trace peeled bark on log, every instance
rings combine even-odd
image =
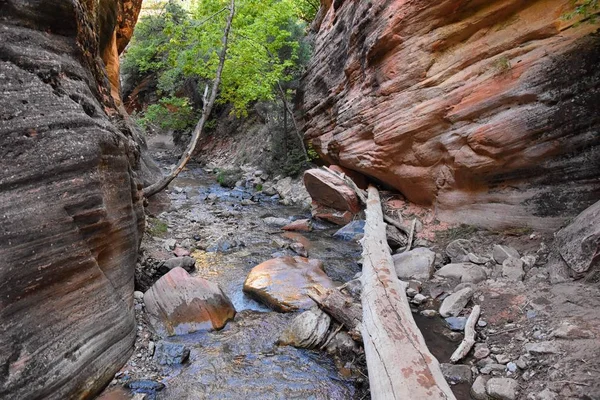
[[[314,286],[314,293],[309,293],[310,298],[317,303],[320,308],[337,321],[345,326],[348,330],[349,335],[355,340],[362,341],[360,330],[360,326],[363,313],[360,304],[355,303],[352,298],[343,294],[337,289],[326,289],[320,286]]]
[[[367,363],[371,396],[373,400],[408,399],[456,399],[442,373],[438,362],[428,349],[421,333],[415,323],[406,297],[404,284],[399,281],[394,272],[394,265],[386,243],[385,225],[378,190],[371,185],[368,189],[365,234],[363,241],[362,305],[363,313],[361,328]]]

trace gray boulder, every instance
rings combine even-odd
[[[467,287],[445,298],[439,310],[441,317],[457,316],[462,310],[466,305],[471,298],[473,291],[471,288]]]
[[[446,248],[446,253],[450,259],[452,263],[458,263],[462,262],[469,261],[468,253],[473,253],[473,246],[469,240],[463,239],[458,239],[449,243]]]
[[[164,341],[160,340],[156,345],[154,356],[154,360],[160,365],[173,365],[182,364],[188,359],[190,352],[189,348],[188,348],[183,344]]]
[[[195,267],[195,259],[188,256],[182,257],[176,257],[166,260],[161,265],[166,268],[165,273],[173,269],[178,267],[182,268],[188,272],[194,271]]]
[[[469,282],[474,283],[478,283],[488,278],[485,271],[481,266],[471,263],[454,263],[446,265],[437,271],[434,275],[445,278],[452,278],[459,279],[463,283]]]
[[[509,257],[503,261],[502,266],[502,276],[512,281],[522,281],[525,274],[523,267],[524,264],[522,260],[517,258]]]
[[[578,215],[573,222],[566,227],[562,229],[557,233],[555,243],[562,258],[565,261],[575,278],[582,277],[589,271],[600,264],[600,230],[600,201],[598,201]]]
[[[495,245],[493,249],[493,255],[492,253],[493,258],[498,264],[502,264],[507,258],[511,257],[516,258],[521,258],[517,250],[509,246],[499,245]]]
[[[516,399],[519,386],[516,380],[508,378],[490,378],[486,384],[486,388],[487,392],[492,398],[502,400],[514,400]]]
[[[435,260],[435,253],[429,249],[421,247],[403,253],[392,255],[397,276],[403,280],[417,279],[418,280],[426,280],[430,279],[432,274]]]

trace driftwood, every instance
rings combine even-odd
[[[439,363],[428,349],[421,333],[415,323],[406,297],[404,284],[399,281],[394,272],[394,265],[386,243],[385,225],[378,190],[374,187],[369,185],[366,213],[365,235],[363,241],[362,305],[363,313],[361,328],[367,363],[371,396],[373,400],[416,399],[422,400],[455,399],[453,394],[440,369]]]
[[[175,179],[184,168],[190,159],[197,145],[199,138],[210,115],[215,102],[220,83],[226,57],[230,30],[235,12],[235,0],[231,0],[229,9],[230,13],[222,37],[222,48],[219,57],[219,62],[216,73],[209,96],[208,85],[205,89],[203,99],[203,106],[202,115],[193,132],[191,141],[182,156],[176,168],[171,171],[168,175],[164,177],[159,181],[143,189],[143,193],[146,198],[153,196],[167,187],[171,181]]]
[[[363,313],[360,304],[355,303],[352,298],[343,294],[337,289],[326,289],[321,286],[315,286],[313,292],[308,294],[317,304],[320,308],[337,321],[345,326],[348,330],[351,337],[356,340],[361,341],[360,325]]]
[[[465,334],[464,338],[455,352],[451,355],[450,360],[453,364],[465,357],[469,352],[475,343],[475,326],[479,318],[480,314],[480,305],[475,305],[472,310],[472,311],[467,320],[465,328]]]

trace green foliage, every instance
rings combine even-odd
[[[190,101],[185,105],[175,103],[183,101],[182,87],[185,80],[197,82],[196,91],[201,94],[214,78],[218,64],[223,31],[228,13],[229,0],[196,0],[189,12],[170,0],[159,15],[146,16],[137,24],[134,36],[124,58],[123,73],[135,77],[156,74],[158,95],[168,98],[159,105],[149,107],[142,122],[178,129],[191,126],[186,122],[190,114],[188,108]],[[232,104],[234,113],[239,116],[247,115],[248,104],[261,100],[272,101],[278,94],[278,84],[287,89],[286,83],[298,78],[303,72],[310,55],[310,49],[304,38],[308,21],[315,17],[319,2],[315,0],[236,0],[236,15],[233,21],[219,95],[218,102]],[[167,111],[180,110],[182,115],[171,116]],[[199,109],[201,104],[192,104]]]
[[[147,221],[147,227],[146,231],[152,236],[157,237],[163,237],[168,231],[168,225],[164,222],[158,219],[152,217],[148,217],[146,223]]]
[[[437,231],[435,234],[437,242],[438,241],[446,243],[458,239],[465,239],[470,237],[479,230],[477,227],[464,224],[462,224],[456,227],[450,228],[444,231]]]
[[[260,184],[257,184],[255,188],[257,190],[255,191],[261,192],[263,189],[263,185],[259,183]]]
[[[600,5],[598,0],[582,0],[578,1],[572,1],[574,9],[570,12],[564,15],[564,19],[568,20],[580,16],[584,19],[592,23],[596,23],[596,18],[595,14],[598,9]]]
[[[510,60],[507,56],[502,56],[494,62],[494,66],[496,70],[497,71],[501,73],[505,73],[509,71],[512,67]]]
[[[198,118],[191,106],[186,98],[174,97],[167,97],[161,99],[158,104],[154,104],[149,106],[138,123],[145,128],[152,126],[157,126],[164,130],[182,131],[194,126]]]

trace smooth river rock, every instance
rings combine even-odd
[[[266,261],[253,268],[244,282],[242,291],[279,312],[288,312],[300,309],[309,309],[315,305],[314,301],[308,296],[308,292],[316,285],[320,285],[326,288],[333,288],[334,284],[323,270],[323,263],[319,260],[300,257],[281,257]]]
[[[327,337],[328,332],[331,322],[331,318],[317,307],[313,307],[297,316],[285,331],[281,335],[278,341],[279,345],[290,345],[299,348],[305,348],[310,349],[315,348],[324,342]]]
[[[436,256],[434,252],[424,247],[420,247],[409,251],[398,254],[392,256],[396,273],[399,279],[406,280],[414,279],[428,281],[432,276],[435,259]]]
[[[235,316],[235,309],[230,301],[217,284],[210,282],[203,278],[189,275],[184,269],[177,267],[159,279],[144,295],[144,301],[150,324],[157,334],[162,337],[187,334],[202,330],[210,330],[221,329],[227,322]]]

